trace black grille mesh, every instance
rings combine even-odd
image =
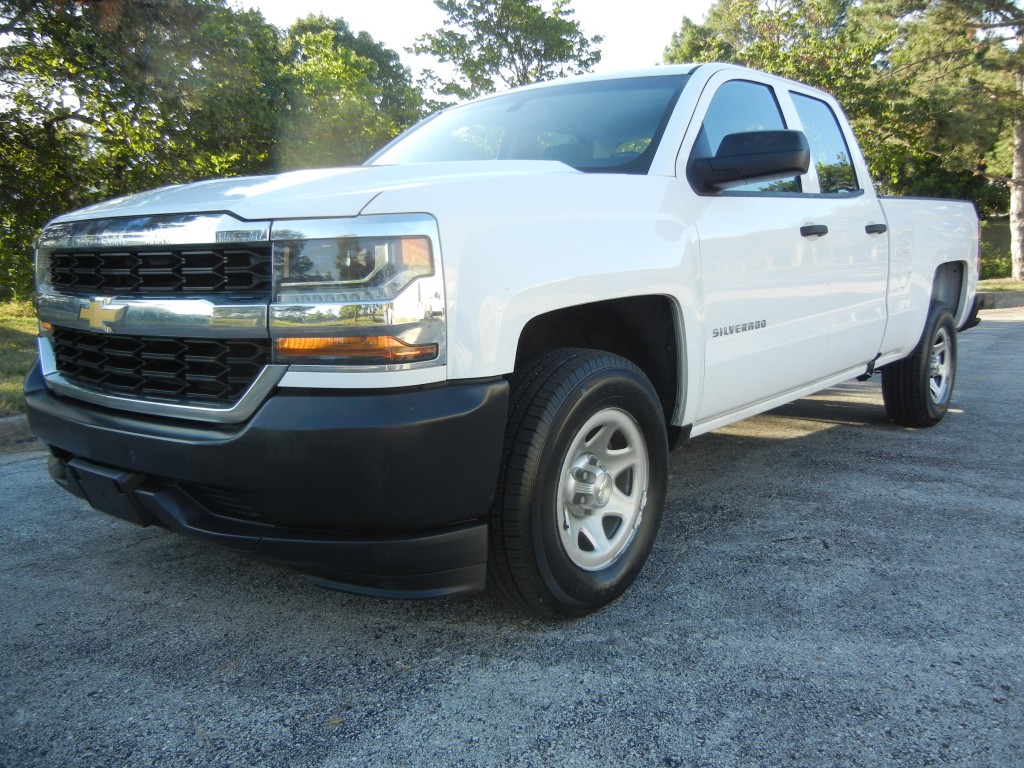
[[[257,512],[235,492],[228,490],[189,484],[178,484],[182,489],[210,511],[221,516],[251,520],[263,520],[263,515]]]
[[[57,368],[65,378],[74,383],[99,389],[110,394],[184,401],[196,401],[227,405],[235,402],[252,383],[270,359],[270,341],[266,340],[179,339],[94,333],[58,327],[54,329],[53,336]]]
[[[261,245],[129,249],[119,250],[54,252],[51,256],[51,281],[55,290],[62,293],[194,293],[269,294],[272,286],[271,246]]]

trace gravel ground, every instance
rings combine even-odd
[[[0,418],[0,455],[17,452],[36,451],[43,449],[41,443],[29,430],[26,418],[22,415],[18,416]]]
[[[38,450],[0,455],[0,766],[743,766],[1024,766],[1024,430],[1020,378],[1024,365],[1024,309],[985,312],[983,325],[961,336],[960,369],[952,412],[937,428],[917,432],[886,423],[877,382],[844,386],[692,441],[674,454],[667,516],[651,561],[634,587],[614,606],[579,621],[549,624],[506,609],[487,595],[426,602],[388,602],[317,590],[293,574],[158,530],[136,528],[91,510],[50,483]]]

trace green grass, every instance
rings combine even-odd
[[[986,292],[999,291],[1024,290],[1024,281],[1016,281],[1009,277],[1004,279],[996,279],[980,280],[978,284],[978,290]]]
[[[0,302],[0,418],[23,413],[25,409],[22,393],[23,380],[36,356],[36,347],[37,325],[33,309],[30,303],[26,301]]]

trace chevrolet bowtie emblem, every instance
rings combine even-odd
[[[90,300],[87,307],[80,308],[79,319],[87,320],[90,328],[99,330],[110,331],[109,325],[121,320],[127,308],[126,306],[109,306],[110,299],[103,299],[99,300]]]

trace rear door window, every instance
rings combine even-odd
[[[855,193],[860,191],[852,163],[850,151],[836,116],[828,104],[818,99],[797,93],[791,93],[792,99],[811,149],[811,154],[818,176],[821,193],[841,195]]]

